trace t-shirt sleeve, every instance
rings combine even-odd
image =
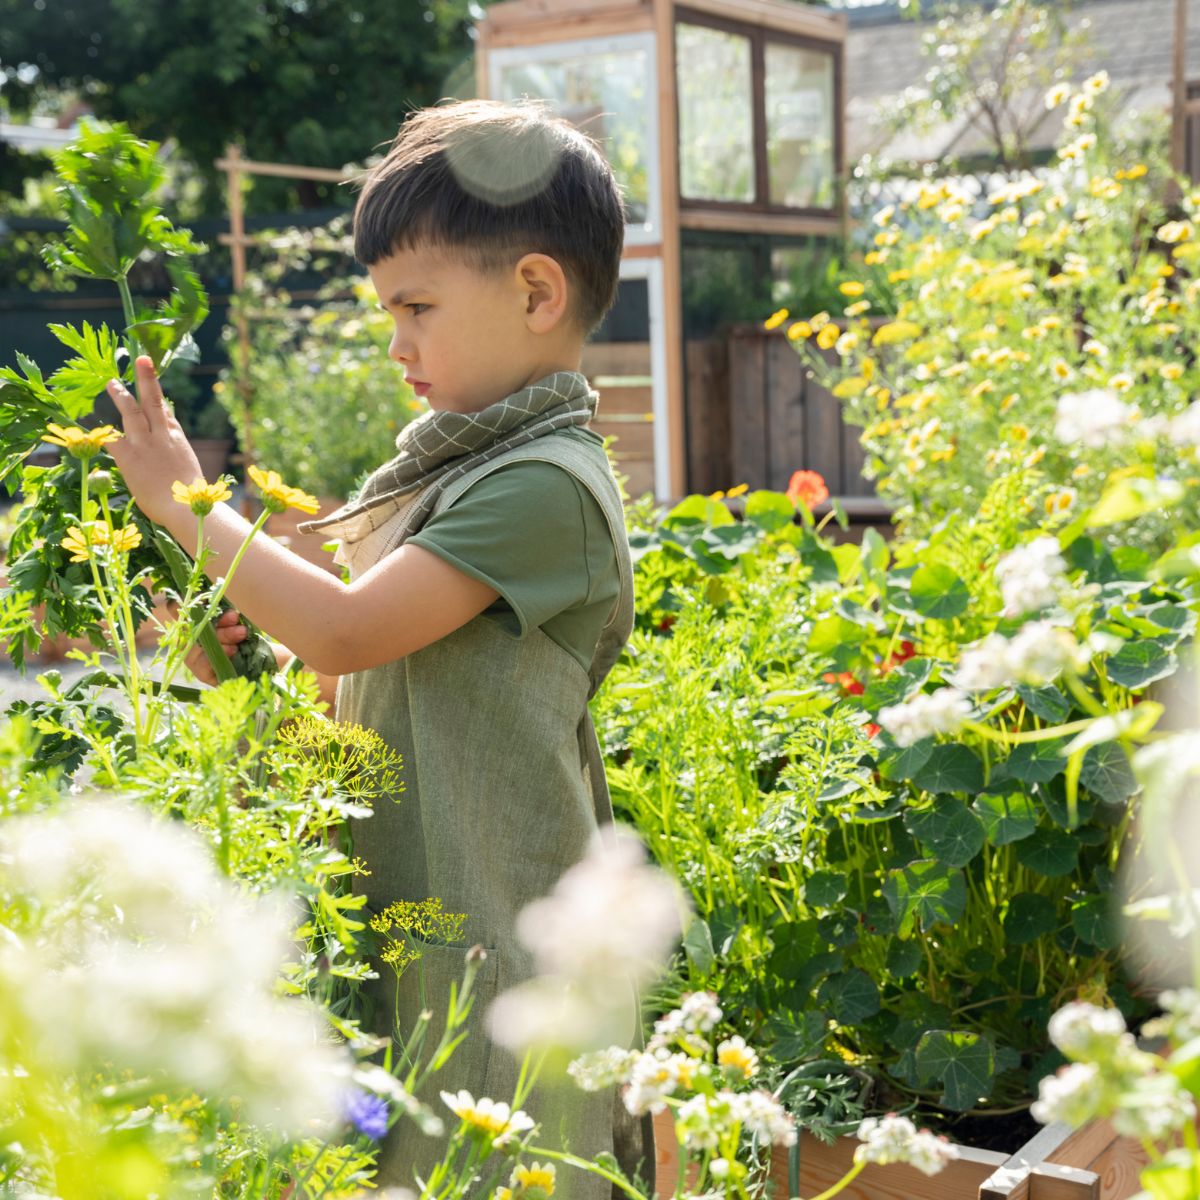
[[[521,637],[568,609],[596,601],[596,565],[611,558],[613,551],[605,517],[593,495],[568,472],[548,462],[524,461],[500,468],[474,483],[448,508],[432,517],[408,542],[428,550],[467,575],[493,587],[504,602],[488,612],[502,621],[511,633]]]

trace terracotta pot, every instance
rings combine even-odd
[[[191,444],[199,461],[203,476],[207,481],[212,482],[225,472],[233,442],[229,439],[192,439]]]

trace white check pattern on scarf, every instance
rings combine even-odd
[[[579,372],[556,372],[476,413],[437,411],[424,415],[401,431],[395,443],[400,454],[371,474],[356,498],[326,517],[299,525],[300,532],[326,532],[349,542],[357,542],[391,519],[400,508],[412,501],[405,523],[407,536],[417,531],[432,511],[440,493],[463,474],[512,449],[562,429],[586,425],[595,415],[598,396]]]

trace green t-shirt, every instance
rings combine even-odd
[[[494,588],[500,596],[484,613],[517,638],[537,627],[588,670],[600,635],[621,587],[616,555],[606,518],[590,491],[566,470],[545,461],[521,461],[498,469],[472,485],[451,506],[433,517],[408,541],[435,554],[465,574]]]

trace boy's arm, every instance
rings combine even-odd
[[[487,608],[499,595],[494,589],[460,572],[435,555],[417,546],[402,546],[349,585],[266,538],[255,538],[245,551],[226,594],[234,606],[324,676],[339,676],[401,658],[447,636]],[[109,447],[139,507],[187,548],[196,544],[197,517],[170,497],[174,481],[189,483],[203,476],[193,451],[164,401],[149,358],[137,359],[140,405],[117,380],[108,389],[121,415],[126,436]],[[249,523],[226,504],[218,504],[204,520],[204,538],[211,554],[205,571],[214,579],[226,573],[250,528]]]

